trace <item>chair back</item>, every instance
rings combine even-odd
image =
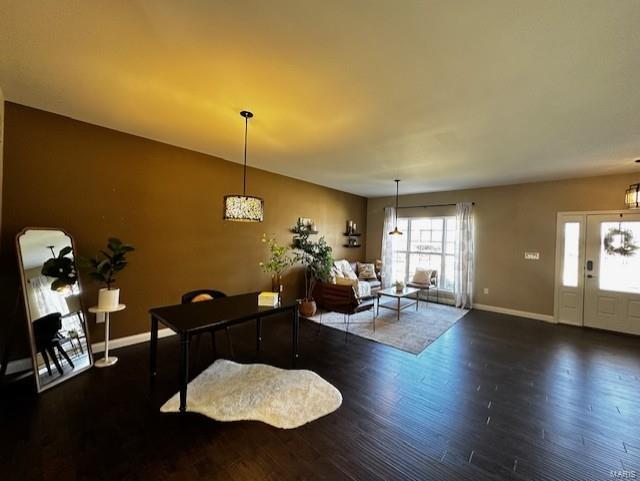
[[[217,299],[227,297],[226,294],[220,291],[207,289],[199,289],[201,290],[196,290],[188,292],[182,295],[181,299],[181,303],[184,304],[191,303],[195,297],[205,294],[210,296],[214,299]]]
[[[57,312],[54,312],[35,320],[33,323],[33,328],[35,344],[38,349],[48,346],[57,335],[62,326],[61,313]]]

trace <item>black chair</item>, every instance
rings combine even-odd
[[[227,297],[225,293],[219,291],[207,289],[201,289],[188,292],[182,295],[181,302],[183,304],[187,304],[193,302],[196,297],[203,295],[209,296],[213,299],[217,299]],[[229,327],[226,327],[225,329],[231,358],[235,358]],[[215,335],[217,329],[213,329],[209,331],[211,338],[213,353],[215,358],[217,354]],[[196,352],[198,352],[200,338],[201,334],[197,334],[194,339]]]
[[[67,353],[59,343],[63,338],[59,332],[62,327],[62,318],[61,314],[56,312],[47,315],[38,319],[33,322],[33,330],[35,343],[37,351],[40,352],[43,358],[49,375],[53,375],[49,363],[49,356],[52,359],[60,375],[63,375],[63,370],[57,358],[55,350],[57,350],[73,369],[74,365]]]

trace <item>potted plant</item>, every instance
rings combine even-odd
[[[292,230],[294,234],[293,246],[296,251],[295,259],[302,264],[304,268],[305,284],[305,296],[300,304],[300,314],[305,317],[310,317],[314,315],[317,309],[315,301],[313,298],[313,292],[317,281],[327,282],[329,280],[333,263],[332,250],[323,237],[316,241],[311,240],[309,228],[299,222]]]
[[[127,265],[126,254],[135,250],[131,245],[122,243],[122,241],[116,238],[108,238],[107,250],[101,250],[94,258],[82,259],[81,262],[83,266],[93,269],[89,274],[91,278],[104,284],[104,287],[99,290],[98,303],[98,307],[102,309],[111,309],[117,307],[119,303],[119,289],[112,287],[116,280],[115,275],[123,270]]]
[[[272,292],[277,292],[280,298],[283,290],[282,281],[282,274],[287,268],[294,264],[295,259],[291,254],[291,250],[288,246],[284,246],[277,243],[275,237],[268,237],[265,233],[260,240],[268,246],[270,254],[268,259],[264,262],[260,262],[259,264],[263,271],[272,275]]]

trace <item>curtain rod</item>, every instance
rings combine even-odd
[[[423,205],[403,206],[399,206],[398,209],[420,208],[437,207],[457,206],[456,205],[456,203],[445,203],[441,204],[431,204]],[[474,206],[475,206],[475,202],[470,203]]]

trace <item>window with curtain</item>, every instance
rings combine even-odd
[[[405,235],[393,237],[393,279],[408,282],[412,279],[417,267],[438,270],[438,287],[447,290],[453,290],[454,284],[455,249],[456,235],[456,216],[443,216],[441,217],[398,218],[398,227]]]

